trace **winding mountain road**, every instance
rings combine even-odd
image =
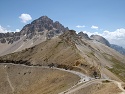
[[[120,82],[109,79],[95,79],[88,76],[82,73],[75,71],[71,70],[67,70],[59,68],[53,67],[52,69],[60,70],[63,71],[71,73],[76,75],[80,77],[80,79],[77,84],[76,84],[67,90],[64,91],[58,94],[71,94],[76,91],[86,87],[92,84],[97,83],[102,83],[102,81],[108,80],[114,82],[119,88],[122,92],[119,94],[125,94],[125,90],[123,88],[121,83]],[[27,67],[33,67],[46,68],[50,68],[47,66],[31,66],[20,64],[15,64],[11,63],[7,64],[8,63],[1,63],[4,64],[6,69],[7,65],[11,65],[9,64],[14,65],[19,65]],[[7,72],[6,70],[7,80],[12,90],[13,93],[14,91],[14,87],[12,85],[11,80],[10,82],[9,76]]]
[[[76,84],[67,90],[60,93],[58,94],[64,94],[64,92],[66,92],[72,89],[73,88],[74,88],[80,84],[91,80],[95,78],[92,78],[82,73],[75,71],[71,70],[67,70],[60,68],[52,67],[52,69],[63,71],[71,73],[76,75],[80,77],[80,80],[76,83],[78,84]],[[45,68],[50,68],[47,66],[30,66],[22,64],[18,64],[8,63],[9,64],[5,63],[1,63],[5,65],[5,70],[7,66],[8,65],[20,65],[26,67],[32,67],[30,68],[34,67]],[[13,93],[14,91],[14,87],[13,87],[11,82],[9,78],[9,76],[6,70],[7,78],[7,79],[12,90]]]

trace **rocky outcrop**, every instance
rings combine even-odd
[[[81,32],[78,33],[78,34],[81,38],[85,39],[90,40],[89,36],[85,33]]]
[[[99,35],[91,35],[90,38],[99,42],[103,44],[105,44],[105,45],[110,47],[110,43],[107,41],[109,40],[107,40],[103,37]]]
[[[2,43],[6,43],[6,39],[5,38],[1,38],[0,42]]]
[[[0,43],[8,43],[9,44],[15,42],[13,41],[18,41],[20,38],[20,32],[10,32],[6,33],[0,33]]]
[[[81,39],[77,33],[76,35],[76,31],[72,30],[68,30],[70,31],[67,31],[60,36],[61,39],[71,44],[72,45],[78,44],[82,44],[83,41]]]

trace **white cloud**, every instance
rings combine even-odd
[[[24,14],[24,13],[19,16],[19,17],[23,23],[27,23],[28,21],[32,20],[32,17],[28,14]]]
[[[16,29],[15,32],[20,32],[20,30],[18,29]]]
[[[0,33],[4,33],[11,32],[19,32],[21,30],[17,29],[15,31],[9,30],[8,30],[0,25]]]
[[[91,28],[94,29],[98,30],[99,27],[97,26],[92,25]]]
[[[125,29],[123,28],[119,29],[115,30],[117,31],[112,32],[108,31],[104,31],[102,35],[108,38],[113,39],[125,39]]]
[[[121,29],[118,29],[114,31],[110,32],[112,31],[108,31],[106,30],[101,33],[97,32],[90,33],[92,32],[83,31],[83,32],[88,34],[89,36],[94,35],[100,35],[107,39],[111,44],[116,44],[120,46],[123,46],[125,49],[125,29],[123,28],[119,28]]]
[[[87,36],[96,35],[101,35],[101,34],[97,32],[95,32],[91,33],[93,32],[83,31],[85,33],[89,35]]]
[[[110,43],[119,45],[124,47],[125,49],[125,29],[123,28],[119,29],[115,30],[117,31],[112,32],[108,31],[104,31],[102,34],[102,36],[106,38]]]
[[[75,27],[80,28],[84,28],[86,26],[82,25],[84,26],[78,25]]]
[[[0,25],[0,33],[6,33],[6,29],[4,28]]]

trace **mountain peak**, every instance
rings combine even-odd
[[[106,46],[110,47],[110,44],[108,40],[107,40],[103,37],[99,35],[91,35],[90,38],[95,40],[101,43],[106,45]]]
[[[45,16],[41,16],[41,17],[37,19],[32,22],[30,22],[32,23],[25,26],[24,27],[21,31],[21,34],[25,35],[26,34],[38,32],[46,31],[47,29],[47,31],[54,30],[56,30],[54,29],[61,31],[59,32],[63,32],[67,30],[66,29],[63,25],[56,21],[54,24],[53,19],[52,21],[49,17]]]
[[[79,32],[78,35],[82,38],[89,40],[90,40],[89,36],[85,33],[81,32]]]
[[[33,22],[38,21],[49,21],[53,22],[53,20],[52,20],[47,16],[41,16],[41,17],[33,21]]]
[[[64,40],[65,40],[65,41],[70,43],[73,44],[80,44],[81,42],[81,38],[79,37],[80,36],[75,33],[77,32],[73,30],[69,30],[65,32],[59,37]]]
[[[46,16],[41,16],[41,18],[46,19],[51,19],[49,17],[45,15]]]
[[[43,24],[53,24],[53,19],[52,21],[49,17],[45,16],[42,16],[32,22],[31,23],[30,25],[42,25],[43,27]]]

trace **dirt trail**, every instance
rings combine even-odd
[[[89,81],[75,88],[65,91],[67,92],[60,93],[63,94],[72,94],[77,91],[90,85],[96,83],[102,83],[102,81],[106,80],[106,79],[95,79],[90,81]],[[125,90],[123,88],[121,83],[120,82],[108,79],[107,80],[108,80],[116,84],[118,87],[122,92],[119,94],[125,94]]]
[[[101,81],[98,80],[92,80],[85,83],[77,87],[66,91],[62,93],[61,94],[71,94],[76,91],[81,89],[81,88],[84,88],[94,83],[101,83]],[[60,94],[60,93],[59,94]]]
[[[9,84],[11,89],[12,89],[12,93],[14,94],[14,90],[15,91],[13,86],[9,78],[9,77],[8,73],[6,69],[7,65],[5,65],[4,70],[5,68],[7,79],[7,80]]]
[[[7,75],[7,81],[8,81],[10,86],[12,90],[12,92],[14,92],[14,87],[13,87],[8,75],[8,72]],[[15,93],[13,93],[13,94],[14,94]]]
[[[88,77],[87,75],[86,75],[82,73],[70,70],[66,70],[58,68],[54,68],[56,69],[68,72],[72,73],[80,77],[80,79],[77,84],[76,84],[67,90],[64,91],[58,94],[67,94],[65,93],[73,89],[74,88],[75,88],[80,84],[91,80],[95,78]]]

